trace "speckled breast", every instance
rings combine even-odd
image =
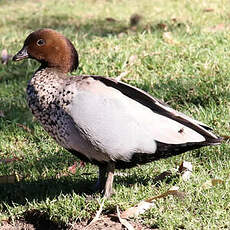
[[[54,72],[47,69],[43,69],[36,72],[33,77],[29,82],[27,88],[27,100],[29,107],[36,118],[42,125],[47,132],[61,145],[66,148],[68,148],[68,141],[69,131],[68,127],[72,121],[66,111],[67,110],[74,92],[66,89],[66,85],[68,85],[68,80],[64,79]]]

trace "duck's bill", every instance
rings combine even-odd
[[[27,50],[26,46],[25,48],[24,46],[13,58],[12,60],[15,61],[19,61],[25,59],[29,57]]]

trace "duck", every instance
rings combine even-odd
[[[118,80],[103,76],[89,75],[74,76],[69,74],[78,68],[79,62],[78,54],[72,42],[60,33],[52,29],[44,28],[31,32],[25,40],[21,50],[13,57],[13,61],[18,61],[29,58],[34,59],[40,63],[40,67],[35,72],[28,83],[26,92],[28,106],[35,117],[47,132],[60,145],[83,161],[91,163],[99,167],[98,179],[95,188],[103,193],[107,198],[114,194],[113,183],[115,169],[125,169],[145,164],[206,146],[212,146],[222,143],[222,138],[214,134],[211,128],[205,124],[169,107],[166,103],[153,97],[145,91]]]

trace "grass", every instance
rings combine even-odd
[[[230,47],[229,14],[230,6],[227,0],[181,1],[174,0],[168,1],[104,0],[56,1],[2,0],[0,4],[1,19],[0,24],[0,51],[4,48],[14,55],[21,47],[25,38],[31,31],[44,27],[49,27],[60,31],[73,41],[80,55],[80,65],[75,74],[91,74],[115,77],[126,71],[128,75],[122,80],[149,92],[152,95],[169,103],[172,107],[192,116],[213,127],[217,134],[229,135],[230,125],[230,84],[229,69],[230,57],[229,53]],[[93,199],[88,199],[87,188],[97,179],[97,168],[89,164],[82,168],[78,166],[75,175],[60,177],[77,159],[54,142],[33,118],[27,107],[25,97],[25,86],[39,64],[31,60],[18,63],[9,62],[8,65],[0,65],[0,110],[4,112],[4,117],[0,117],[0,159],[16,157],[20,159],[4,165],[0,160],[0,175],[11,175],[16,172],[20,181],[12,184],[0,184],[0,220],[25,218],[30,209],[46,214],[46,218],[62,226],[76,221],[88,219],[94,216],[99,207],[100,194],[95,194]],[[136,220],[150,227],[160,229],[230,229],[229,213],[230,209],[230,150],[228,142],[219,146],[200,149],[167,159],[163,159],[144,166],[122,171],[128,176],[116,176],[115,181],[116,195],[105,203],[104,213],[115,212],[116,204],[123,210],[136,204],[140,201],[165,192],[175,184],[187,194],[183,201],[173,197],[157,200],[155,207],[147,211]],[[192,178],[186,183],[180,179],[165,180],[157,184],[153,183],[153,179],[162,172],[177,167],[183,160],[190,161],[194,168]],[[225,181],[225,185],[216,186],[209,189],[203,189],[202,185],[211,178],[217,178]],[[129,27],[129,17],[136,12],[144,17],[134,29]],[[165,30],[170,33],[170,40],[165,39]],[[18,124],[30,127],[31,133],[27,130]],[[116,22],[110,22],[105,18],[114,18]],[[210,12],[203,11],[209,8],[214,10]],[[222,24],[219,28],[214,26]]]

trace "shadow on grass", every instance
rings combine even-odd
[[[182,105],[187,105],[191,104],[199,107],[200,106],[204,108],[210,107],[211,104],[216,104],[217,105],[225,103],[229,100],[230,96],[230,92],[226,86],[228,83],[226,79],[218,79],[214,82],[209,81],[205,79],[203,80],[202,84],[198,83],[192,79],[168,79],[164,78],[162,79],[158,79],[158,83],[152,86],[149,81],[143,81],[135,86],[149,93],[154,97],[161,99],[165,102],[170,106],[176,109]],[[212,90],[214,85],[219,88],[217,90]]]
[[[133,24],[132,21],[133,15],[128,15],[126,20],[119,20],[115,18],[108,18],[100,19],[96,18],[82,19],[82,18],[70,15],[68,13],[64,14],[59,13],[54,15],[43,15],[42,18],[37,18],[41,15],[35,15],[32,17],[28,17],[26,21],[25,18],[19,19],[12,19],[7,22],[9,26],[13,26],[16,24],[20,30],[26,31],[29,30],[36,30],[42,28],[50,28],[61,31],[66,31],[70,37],[75,38],[75,34],[78,33],[86,37],[91,40],[92,36],[96,36],[105,37],[113,35],[118,35],[122,33],[141,33],[146,32],[153,33],[163,31],[167,28],[168,31],[172,31],[176,30],[185,31],[187,26],[184,22],[179,22],[171,20],[160,20],[149,22],[143,22],[142,17],[138,15],[136,21],[135,19]]]
[[[75,193],[79,195],[93,196],[99,193],[94,191],[93,192],[92,188],[96,181],[96,179],[91,177],[90,173],[82,173],[82,175],[68,176],[64,176],[58,179],[54,178],[48,179],[45,178],[34,181],[25,181],[23,180],[13,184],[1,184],[0,200],[12,206],[14,202],[23,206],[28,201],[30,202],[34,200],[39,201],[44,201],[48,198],[53,199],[61,194],[68,194]],[[138,175],[129,175],[125,177],[115,176],[115,180],[114,185],[116,188],[116,184],[124,185],[128,187],[136,183],[140,183],[143,185],[147,185],[149,182],[149,178],[144,175]],[[172,181],[168,179],[168,183]],[[87,174],[90,176],[87,179]]]
[[[65,177],[67,178],[55,179],[42,179],[35,181],[21,181],[14,184],[1,184],[0,200],[5,202],[10,205],[13,205],[14,202],[21,205],[25,205],[27,201],[31,201],[33,200],[40,201],[44,201],[48,198],[53,199],[61,194],[70,194],[74,191],[76,194],[83,195],[83,194],[90,195],[94,194],[88,189],[92,184],[88,179],[79,178],[77,182],[71,180],[71,177]]]
[[[67,225],[63,222],[59,220],[57,221],[52,221],[49,214],[47,212],[43,212],[39,210],[33,209],[31,210],[29,210],[23,213],[23,217],[22,221],[24,221],[27,223],[32,224],[35,229],[38,230],[45,230],[43,229],[50,230],[62,230],[69,229]]]

